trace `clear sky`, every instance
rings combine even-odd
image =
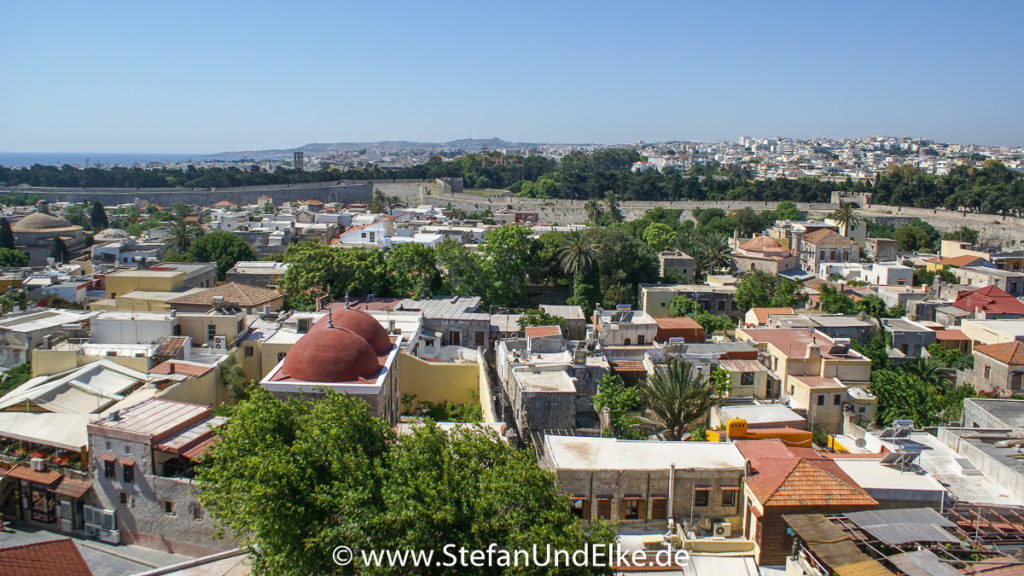
[[[848,137],[882,134],[918,136],[959,143],[1024,145],[1024,2],[796,1],[541,2],[476,0],[465,2],[137,2],[5,2],[0,7],[0,152],[167,152],[196,153],[295,147],[306,143],[397,139],[425,141],[496,137],[514,141],[619,143],[640,140],[732,140],[745,136]]]

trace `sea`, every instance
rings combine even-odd
[[[188,162],[219,161],[230,162],[242,159],[203,154],[159,153],[10,153],[0,152],[0,166],[17,167],[32,166],[36,164],[55,166],[61,166],[68,164],[75,166],[129,166],[154,162]]]

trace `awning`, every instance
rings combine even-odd
[[[59,472],[49,470],[41,472],[33,470],[31,468],[23,466],[15,466],[5,471],[5,476],[7,477],[49,486],[61,480],[63,477]]]
[[[720,362],[719,367],[728,372],[737,372],[741,373],[758,372],[767,372],[770,370],[760,362],[756,360],[748,359],[725,359]]]
[[[100,459],[105,462],[112,462],[116,461],[116,458],[112,455],[108,454],[100,455]]]
[[[128,467],[132,467],[135,465],[135,461],[133,459],[129,458],[123,458],[118,460],[122,465]]]
[[[642,361],[636,361],[623,360],[619,361],[610,361],[609,363],[614,372],[647,372],[647,369]]]
[[[87,426],[94,415],[88,414],[32,413],[0,413],[0,436],[31,443],[54,447],[78,452],[88,444]]]
[[[92,484],[88,482],[68,479],[64,479],[53,491],[54,493],[74,499],[79,499],[92,488]]]

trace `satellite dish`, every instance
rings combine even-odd
[[[859,448],[865,448],[866,446],[866,440],[863,438],[857,438],[855,441],[855,446]]]

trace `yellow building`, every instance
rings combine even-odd
[[[834,339],[821,332],[796,329],[741,328],[736,330],[736,340],[743,342],[749,342],[757,346],[767,359],[771,377],[780,382],[784,397],[789,388],[791,376],[814,376],[826,378],[837,378],[847,386],[866,387],[870,381],[871,361],[849,347],[849,341],[844,339]]]
[[[216,284],[216,269],[213,264],[201,263],[162,263],[147,269],[122,269],[106,275],[104,279],[107,299],[114,299],[119,295],[135,291],[154,292],[178,292],[190,288],[209,288]]]

